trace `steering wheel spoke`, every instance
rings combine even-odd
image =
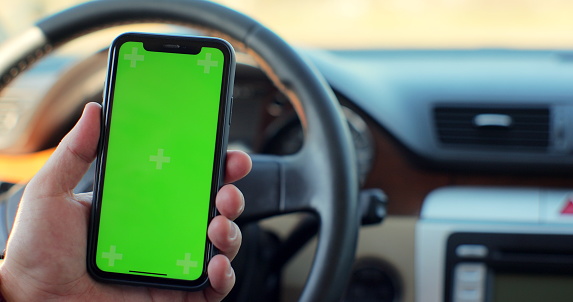
[[[258,220],[264,218],[284,214],[303,211],[315,211],[312,201],[313,193],[313,186],[309,186],[312,182],[300,167],[304,165],[304,157],[299,155],[283,156],[265,155],[255,154],[251,156],[253,163],[253,167],[250,173],[243,179],[234,184],[243,192],[246,201],[245,210],[238,220],[239,224]]]

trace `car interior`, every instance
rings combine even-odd
[[[15,32],[0,13],[0,250],[4,249],[24,187],[79,117],[86,102],[101,102],[107,68],[108,46],[115,36],[127,31],[154,32],[219,37],[231,42],[237,53],[229,149],[244,150],[253,157],[253,172],[236,184],[245,194],[246,210],[237,221],[243,233],[243,246],[233,263],[238,281],[226,301],[491,302],[570,301],[573,293],[573,78],[571,42],[564,39],[573,29],[567,12],[573,5],[565,1],[534,2],[508,1],[407,1],[286,1],[118,0],[100,0],[84,2],[64,1]],[[333,18],[326,7],[336,8],[353,23],[309,26],[303,18],[307,14],[318,20]],[[14,5],[14,12],[51,7],[50,0]],[[92,191],[94,171],[92,166],[75,191]],[[297,30],[336,40],[336,45],[316,41],[306,36],[296,41]],[[425,20],[415,29],[401,13]],[[372,20],[387,25],[387,33],[370,26]],[[435,6],[453,9],[452,15],[437,14]],[[444,28],[447,15],[461,27]],[[311,13],[295,14],[305,2]],[[474,21],[484,26],[479,29],[463,28]],[[373,14],[379,10],[389,13],[383,16]],[[415,33],[419,40],[404,38]]]

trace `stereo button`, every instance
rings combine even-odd
[[[488,249],[487,247],[483,245],[466,244],[464,245],[459,245],[456,249],[456,255],[461,258],[484,258],[486,257],[488,253]]]
[[[484,295],[486,268],[484,264],[478,263],[461,263],[456,266],[454,274],[454,294],[453,292],[454,302],[484,302]]]

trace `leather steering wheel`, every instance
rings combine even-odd
[[[286,156],[273,156],[253,155],[253,169],[249,176],[237,184],[246,197],[246,208],[240,220],[249,221],[292,212],[310,212],[319,216],[320,230],[314,261],[299,301],[338,301],[342,295],[353,263],[360,220],[357,206],[358,184],[354,153],[347,125],[332,91],[319,73],[292,48],[275,34],[254,20],[233,10],[211,2],[190,0],[103,0],[82,4],[39,21],[34,27],[10,42],[10,46],[0,53],[0,88],[4,86],[28,66],[55,48],[75,38],[97,30],[123,24],[150,22],[181,24],[199,29],[209,35],[221,37],[231,42],[236,50],[252,56],[271,80],[290,100],[297,111],[303,127],[305,135],[303,147],[297,154]],[[79,185],[89,190],[93,172],[89,171]],[[20,198],[14,197],[8,206],[14,208]]]

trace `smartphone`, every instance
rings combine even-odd
[[[216,38],[164,35],[141,33],[125,33],[116,38],[110,47],[107,77],[104,92],[102,127],[97,157],[92,212],[88,237],[87,269],[96,280],[128,284],[187,290],[198,290],[208,285],[207,264],[216,251],[207,237],[207,226],[216,213],[214,202],[216,194],[223,183],[226,149],[229,131],[231,103],[235,66],[235,56],[232,46],[224,40]]]

